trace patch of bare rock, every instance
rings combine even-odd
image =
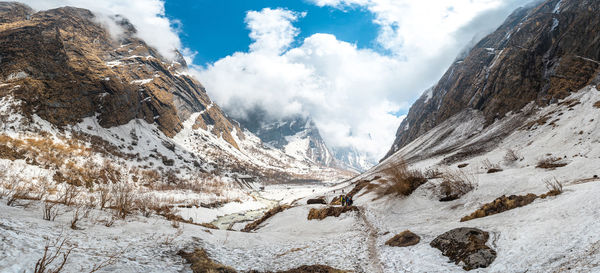
[[[444,256],[446,256],[457,265],[461,264],[464,270],[469,270],[480,268],[486,268],[496,259],[496,251],[492,249],[485,244],[489,238],[489,233],[476,228],[469,228],[463,227],[454,229],[453,229],[438,236],[430,243],[431,246],[440,250]]]

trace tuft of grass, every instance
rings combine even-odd
[[[553,177],[549,178],[547,178],[543,180],[545,184],[548,191],[547,193],[540,196],[541,198],[545,198],[551,196],[555,196],[560,194],[563,193],[563,184],[557,178]]]
[[[597,108],[600,108],[600,101],[598,101],[594,103],[593,106]]]
[[[388,195],[392,194],[402,196],[407,196],[428,180],[420,170],[409,170],[407,165],[403,160],[395,165],[383,170],[383,174],[387,177],[386,181],[381,184],[379,190],[380,195]]]
[[[442,181],[439,186],[441,198],[440,201],[450,201],[455,200],[461,197],[476,188],[476,178],[473,174],[460,170],[455,171],[449,170],[442,175]]]

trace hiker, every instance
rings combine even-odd
[[[353,203],[352,198],[352,196],[347,196],[347,198],[346,202],[347,206],[352,206],[352,201]]]
[[[340,196],[341,206],[345,206],[345,200],[346,202],[345,197],[344,195],[343,195]]]

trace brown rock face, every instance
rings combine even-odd
[[[191,113],[207,110],[196,121],[199,127],[210,125],[213,133],[222,137],[236,147],[235,141],[231,134],[234,129],[241,132],[236,124],[231,122],[217,106],[208,108],[212,103],[200,83],[185,74],[186,64],[181,56],[175,60],[168,60],[135,36],[136,29],[120,16],[114,16],[113,20],[122,27],[123,32],[118,38],[112,37],[105,28],[98,24],[95,15],[87,10],[69,7],[61,8],[34,13],[29,7],[14,3],[0,3],[0,81],[4,82],[0,90],[0,97],[9,95],[23,102],[21,111],[30,116],[35,114],[59,127],[80,122],[83,118],[97,115],[100,125],[104,127],[123,125],[136,118],[155,123],[166,136],[173,137],[182,127],[182,122],[189,118]]]
[[[396,139],[386,158],[431,129],[457,114],[468,109],[478,110],[483,114],[487,126],[510,111],[517,112],[532,101],[539,105],[552,103],[589,84],[598,84],[600,68],[600,2],[579,0],[549,0],[535,7],[518,9],[494,32],[483,39],[473,47],[465,58],[456,61],[433,88],[414,103],[398,130]]]
[[[396,235],[387,241],[386,242],[385,244],[389,246],[398,247],[405,247],[415,245],[419,243],[421,238],[417,235],[408,230],[406,230]]]

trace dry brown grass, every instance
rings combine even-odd
[[[462,170],[452,171],[454,170],[448,170],[442,174],[442,181],[439,186],[441,198],[440,201],[449,201],[457,199],[461,197],[476,188],[477,182],[475,175]]]
[[[471,214],[460,219],[461,222],[468,221],[474,219],[496,214],[527,205],[533,202],[539,197],[534,194],[521,195],[523,196],[512,195],[508,197],[502,196],[489,203],[483,205],[482,207]]]
[[[554,157],[548,156],[550,157],[546,157],[539,160],[536,166],[537,168],[552,169],[565,166],[567,165],[567,163],[561,162],[560,163],[561,159],[560,157]]]
[[[520,155],[514,150],[512,149],[507,149],[504,158],[504,160],[506,163],[510,163],[515,162],[521,159]]]
[[[380,184],[379,190],[377,190],[380,196],[394,194],[392,195],[406,196],[410,195],[412,192],[427,181],[427,179],[423,173],[417,170],[409,170],[407,165],[403,160],[393,166],[387,168],[382,171],[386,178],[386,180]]]
[[[597,108],[600,108],[600,101],[598,101],[594,103],[593,106]]]
[[[541,196],[541,198],[545,198],[549,196],[555,196],[560,194],[563,193],[563,184],[557,178],[553,177],[551,178],[547,178],[543,180],[544,183],[548,191],[547,193]]]
[[[331,216],[338,217],[343,213],[345,213],[351,211],[358,211],[358,208],[355,206],[332,206],[328,207],[318,209],[316,208],[311,208],[307,217],[308,220],[312,220],[314,219],[321,220],[326,218],[327,217]]]

